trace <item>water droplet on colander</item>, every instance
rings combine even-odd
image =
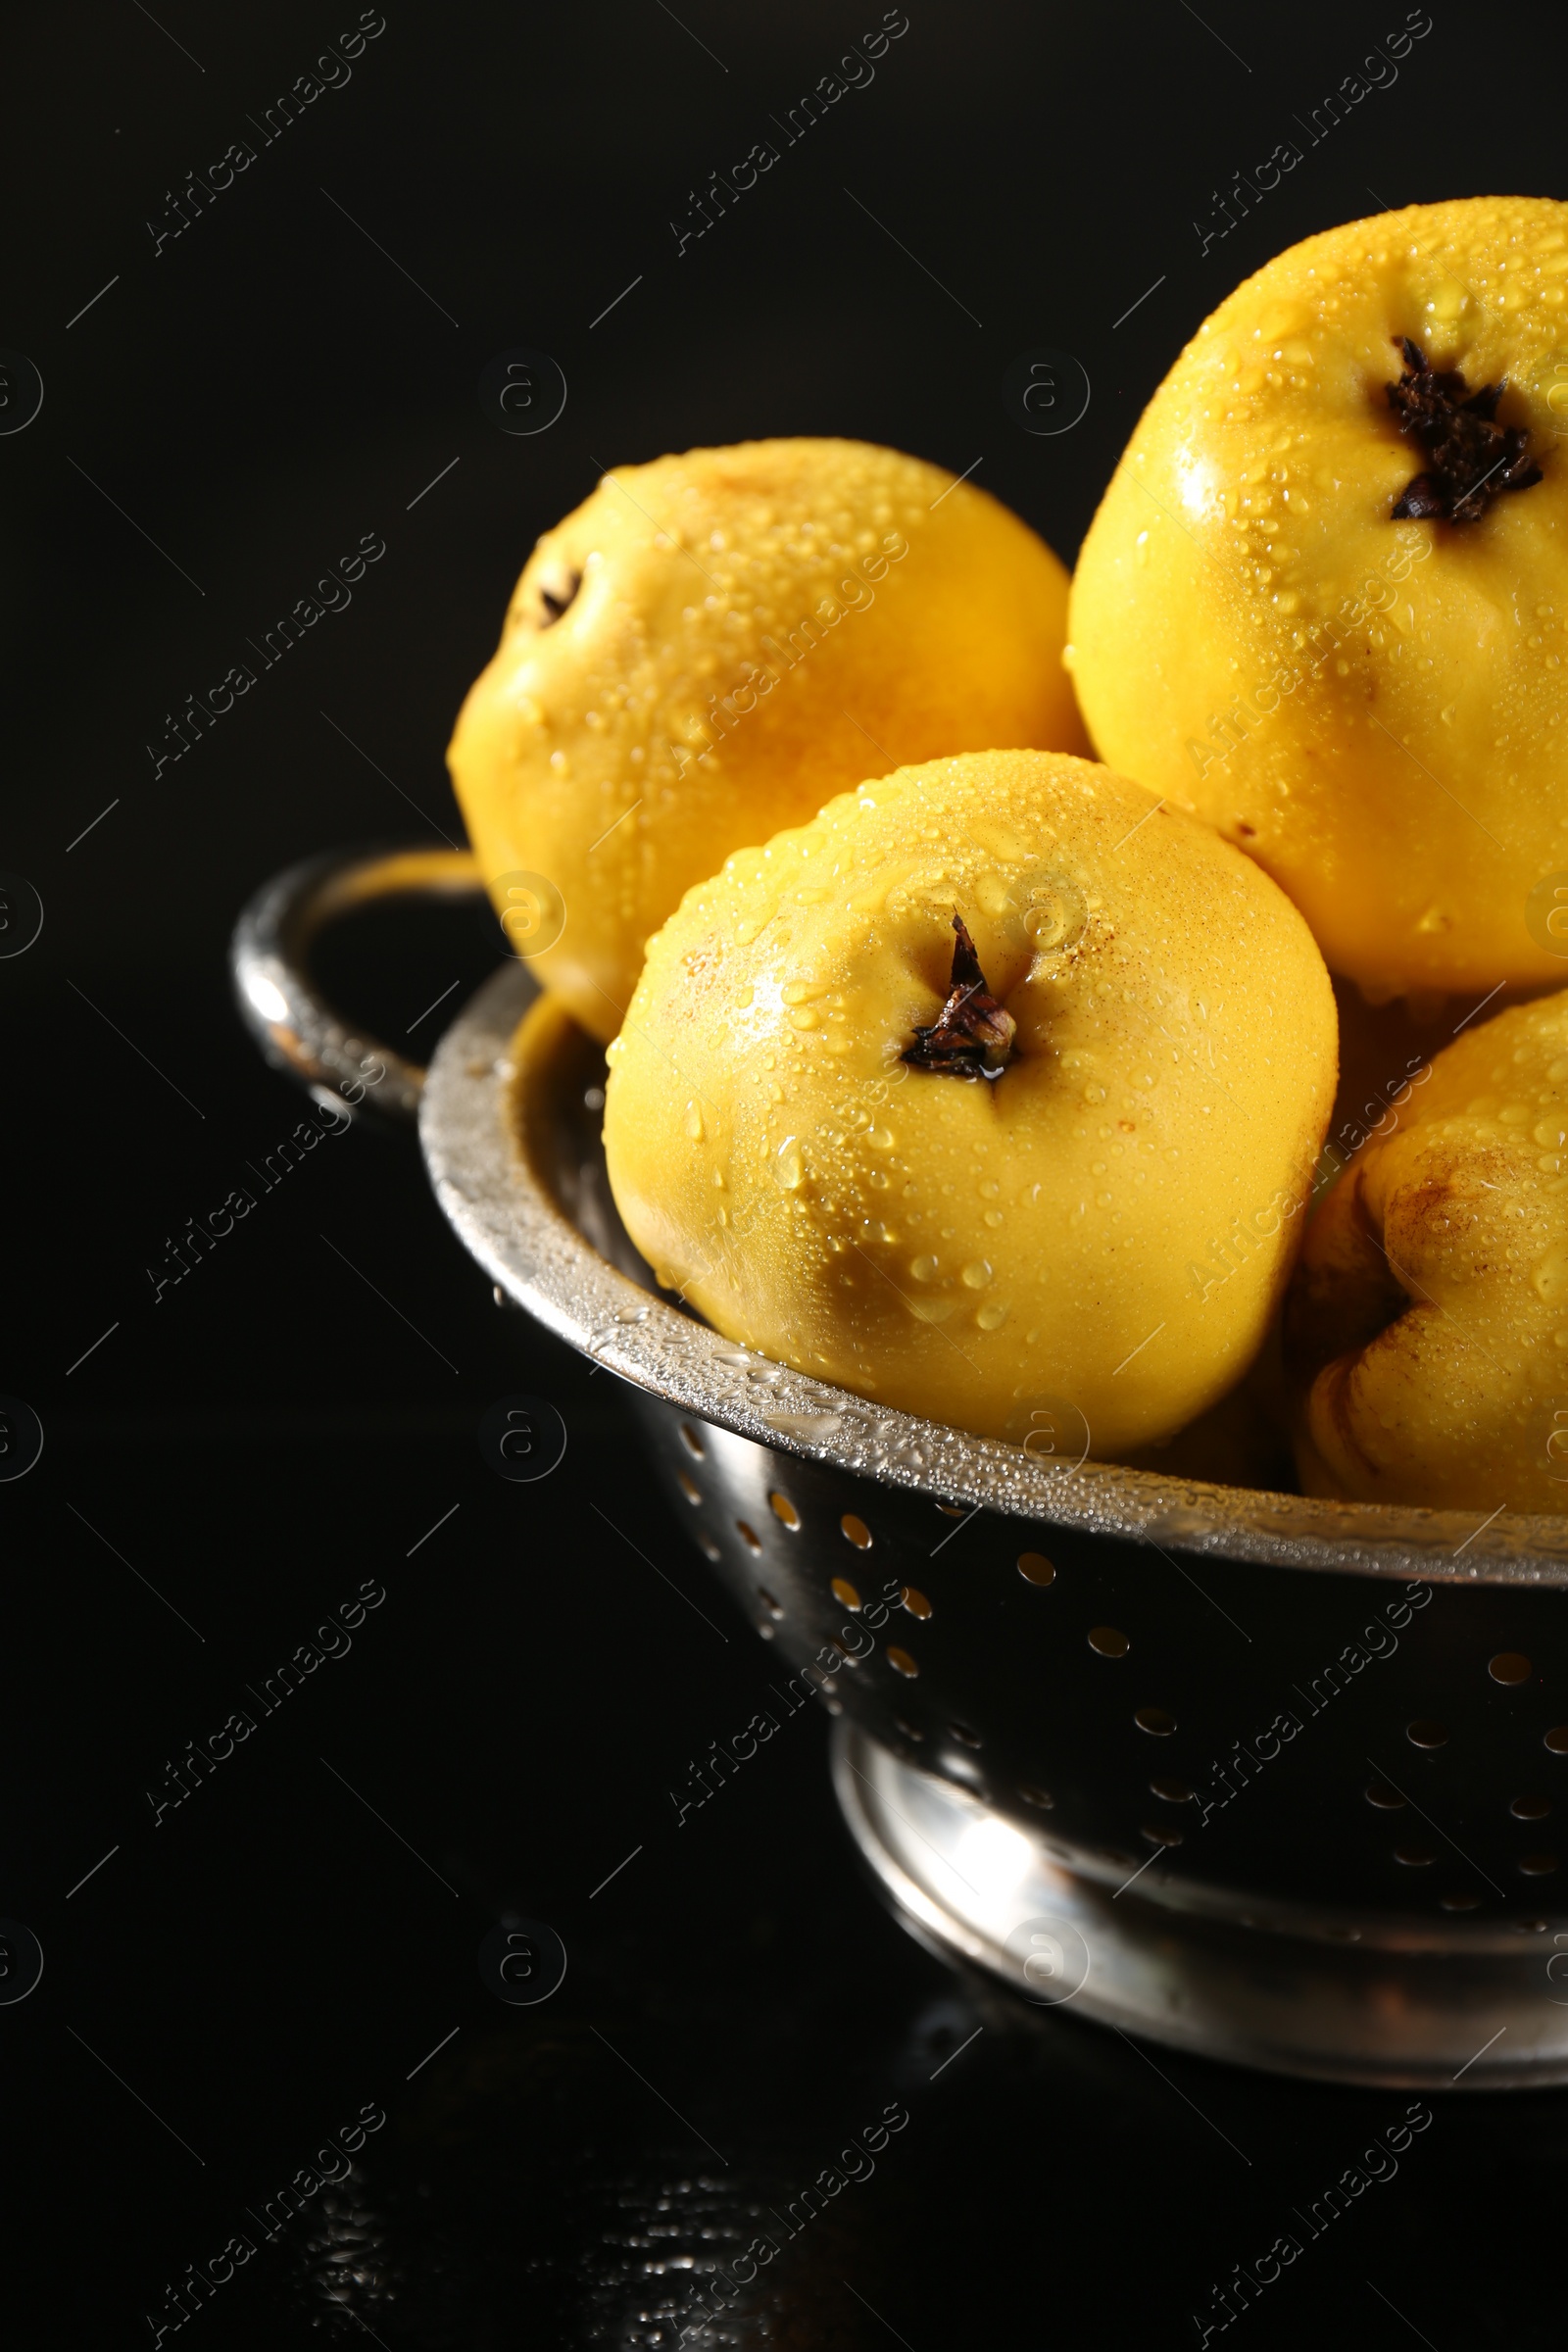
[[[763,1418],[781,1434],[794,1436],[804,1440],[826,1440],[844,1426],[844,1416],[834,1412],[817,1413],[769,1410]]]

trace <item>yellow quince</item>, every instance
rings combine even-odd
[[[696,451],[605,474],[587,501],[537,543],[512,599],[499,650],[466,698],[447,757],[481,871],[514,945],[590,1032],[607,1040],[621,1025],[651,933],[729,852],[803,819],[869,769],[1003,743],[1087,749],[1062,661],[1067,576],[1052,551],[1003,505],[935,465],[851,440],[796,438]]]
[[[1552,1513],[1568,1509],[1568,994],[1514,1007],[1460,1038],[1396,1090],[1387,1125],[1350,1163],[1312,1220],[1287,1306],[1287,1359],[1298,1390],[1297,1462],[1307,1493],[1366,1500]]]
[[[865,1396],[1060,1458],[1113,1454],[1173,1432],[1228,1390],[1256,1352],[1285,1282],[1335,1086],[1336,1025],[1330,981],[1304,923],[1262,870],[1202,825],[1110,771],[1071,756],[1008,751],[944,759],[860,786],[691,891],[656,938],[611,1059],[605,1129],[610,1178],[626,1229],[659,1275],[728,1337]]]
[[[1088,534],[1073,586],[1069,659],[1087,723],[1102,758],[1214,823],[1265,866],[1304,912],[1330,965],[1375,996],[1559,983],[1568,936],[1568,468],[1560,436],[1568,411],[1568,203],[1517,196],[1417,205],[1328,230],[1283,253],[1232,293],[1186,347],[1144,414]]]

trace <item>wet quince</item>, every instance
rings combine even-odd
[[[1352,1160],[1312,1220],[1288,1303],[1285,1345],[1298,1398],[1297,1463],[1308,1494],[1424,1505],[1560,1512],[1568,1505],[1568,994],[1511,1008],[1449,1046],[1398,1091],[1395,1119]]]
[[[1330,965],[1376,996],[1560,983],[1564,948],[1531,894],[1568,867],[1568,458],[1558,437],[1568,409],[1568,204],[1531,196],[1420,205],[1332,229],[1282,254],[1231,294],[1183,352],[1142,417],[1086,539],[1072,593],[1069,659],[1088,725],[1102,758],[1216,824],[1274,874],[1306,916]]]
[[[1330,980],[1302,920],[1261,870],[1204,826],[1103,768],[1070,756],[1008,751],[919,764],[837,798],[811,822],[732,856],[719,876],[692,890],[656,939],[611,1060],[605,1129],[611,1184],[629,1234],[660,1276],[728,1337],[870,1398],[1054,1456],[1107,1455],[1169,1434],[1221,1396],[1253,1357],[1287,1278],[1302,1204],[1335,1091],[1336,1028]]]
[[[447,757],[479,865],[514,946],[588,1030],[607,1040],[620,1027],[651,933],[729,852],[805,818],[869,769],[1000,743],[1088,748],[1060,658],[1065,633],[1066,572],[1043,542],[999,502],[936,466],[858,441],[797,438],[696,451],[605,474],[585,504],[538,542],[513,596],[499,650],[466,698]]]

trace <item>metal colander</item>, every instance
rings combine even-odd
[[[435,1193],[466,1247],[515,1302],[624,1381],[672,1509],[777,1659],[779,1709],[819,1702],[834,1713],[837,1794],[867,1864],[913,1933],[1010,1981],[1024,1996],[1223,2058],[1333,2079],[1471,2088],[1568,2082],[1568,1520],[1333,1503],[1028,1452],[879,1406],[735,1346],[662,1297],[615,1217],[600,1146],[604,1054],[513,963],[482,987],[446,1034],[427,1077],[374,1046],[418,1123]],[[235,932],[240,1004],[269,1054],[318,1090],[341,1086],[368,1050],[319,999],[303,965],[310,934],[335,907],[400,889],[473,887],[470,865],[382,857],[314,860],[258,895]]]

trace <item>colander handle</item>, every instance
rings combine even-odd
[[[396,897],[480,895],[483,887],[468,851],[381,847],[327,852],[288,868],[258,891],[246,905],[231,935],[230,967],[240,1013],[269,1062],[294,1079],[327,1109],[402,1127],[415,1122],[425,1078],[424,1068],[340,1015],[320,994],[309,969],[309,949],[318,933],[343,913],[372,902]]]

